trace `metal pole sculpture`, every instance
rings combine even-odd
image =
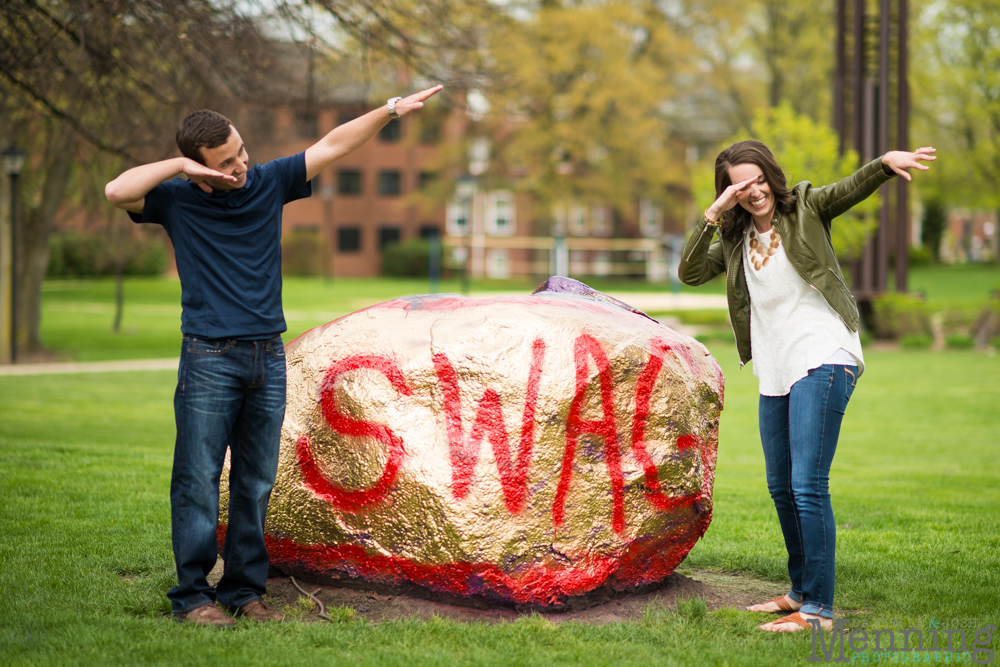
[[[837,58],[834,85],[834,126],[840,137],[841,152],[852,144],[864,163],[892,149],[909,150],[908,42],[907,37],[908,0],[880,0],[876,50],[874,46],[875,32],[867,17],[866,0],[854,0],[849,9],[847,0],[837,0]],[[882,205],[879,215],[879,226],[860,258],[852,263],[852,288],[865,313],[871,309],[868,305],[875,296],[888,289],[890,252],[895,255],[895,281],[898,292],[907,289],[909,237],[909,211],[906,182],[899,178],[895,188],[886,186],[881,189]],[[850,25],[851,57],[847,57],[848,25]],[[849,78],[851,93],[849,103],[847,97]]]

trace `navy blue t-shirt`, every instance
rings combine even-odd
[[[146,195],[142,215],[129,213],[134,222],[162,224],[172,241],[182,288],[182,333],[203,338],[261,339],[280,334],[286,330],[281,298],[281,220],[284,203],[311,196],[311,182],[307,182],[304,152],[256,166],[247,171],[247,181],[243,188],[206,193],[193,183],[179,178],[160,184]]]

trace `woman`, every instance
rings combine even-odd
[[[785,177],[769,149],[761,142],[749,140],[734,144],[718,155],[715,167],[716,200],[706,211],[684,249],[678,274],[687,285],[700,285],[725,271],[730,316],[742,365],[753,358],[753,371],[759,380],[759,427],[765,458],[768,487],[774,502],[787,549],[790,592],[747,609],[755,612],[795,612],[759,627],[767,631],[794,631],[810,628],[808,619],[817,619],[828,630],[833,622],[835,526],[828,488],[829,473],[844,412],[864,365],[859,336],[859,311],[842,275],[831,241],[831,221],[872,194],[896,173],[911,181],[907,168],[928,169],[921,161],[935,160],[933,148],[919,148],[915,153],[890,151],[834,185],[816,188],[804,181],[788,191]]]

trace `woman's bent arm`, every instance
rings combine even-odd
[[[696,225],[683,250],[678,270],[680,280],[686,284],[694,286],[702,284],[717,276],[725,271],[725,261],[723,256],[721,239],[712,242],[716,227],[703,218]]]

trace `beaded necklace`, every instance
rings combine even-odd
[[[777,230],[772,227],[771,236],[769,247],[764,248],[759,238],[756,229],[752,227],[749,236],[749,257],[754,267],[758,271],[769,263],[771,256],[775,255],[780,244],[781,237]]]

